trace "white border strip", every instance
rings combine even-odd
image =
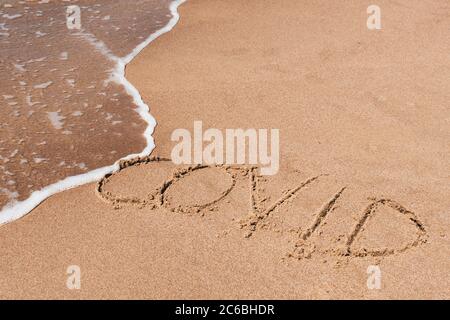
[[[146,156],[150,154],[155,146],[152,135],[157,122],[150,114],[148,105],[142,99],[138,91],[125,77],[125,66],[135,58],[147,45],[160,36],[172,30],[179,20],[178,7],[187,0],[176,0],[170,4],[170,10],[172,17],[166,26],[150,35],[144,42],[140,44],[128,55],[123,58],[112,58],[116,63],[116,69],[112,72],[111,77],[118,83],[123,85],[127,93],[133,97],[133,101],[137,106],[137,112],[148,124],[144,134],[147,144],[144,150],[138,154],[132,154],[120,159],[110,166],[99,168],[84,174],[68,177],[63,180],[45,187],[38,191],[33,192],[28,199],[8,205],[0,211],[0,225],[14,221],[24,216],[30,212],[43,201],[52,195],[81,185],[98,181],[106,175],[115,172],[119,169],[119,163],[120,161],[142,156]],[[94,38],[93,43],[98,49],[111,58],[106,47]]]

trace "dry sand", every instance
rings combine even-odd
[[[382,10],[382,31],[371,31],[366,28],[367,2],[193,0],[180,7],[181,20],[174,30],[151,44],[127,69],[127,77],[140,91],[158,122],[154,136],[157,147],[152,156],[169,157],[173,144],[169,137],[175,128],[191,128],[195,120],[202,120],[205,128],[280,128],[281,166],[278,175],[260,177],[247,168],[206,168],[173,173],[179,169],[167,161],[145,160],[123,164],[123,170],[101,181],[52,196],[25,218],[0,228],[0,298],[276,298],[314,299],[321,298],[449,298],[450,162],[450,80],[448,24],[450,8],[448,1],[377,1]],[[66,269],[70,264],[81,267],[81,290],[68,290]],[[378,264],[382,273],[381,290],[367,289],[367,267]],[[164,180],[171,185],[161,192]]]

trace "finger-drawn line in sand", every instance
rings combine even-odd
[[[110,192],[105,190],[106,185],[111,181],[111,178],[116,174],[108,174],[101,179],[97,184],[97,194],[104,200],[111,203],[116,207],[119,208],[121,204],[135,204],[141,207],[151,204],[157,205],[157,203],[162,204],[161,194],[166,187],[167,182],[165,181],[162,186],[153,191],[149,193],[145,199],[141,199],[137,197],[123,197],[114,195]],[[144,157],[119,162],[119,169],[117,173],[125,169],[130,167],[148,163],[153,162],[169,162],[169,159],[154,157]]]
[[[347,254],[350,255],[359,257],[372,256],[385,256],[403,252],[422,243],[426,243],[426,231],[423,224],[413,212],[408,210],[398,203],[390,199],[378,199],[368,205],[359,221],[356,225],[354,229],[350,234],[346,243]],[[387,248],[381,249],[371,249],[371,250],[364,248],[356,249],[352,249],[352,245],[359,234],[364,230],[364,226],[370,218],[374,216],[378,208],[384,205],[386,205],[405,216],[414,224],[418,231],[417,236],[415,240],[405,245],[399,249],[391,249]]]
[[[300,240],[296,242],[293,252],[288,254],[289,257],[294,257],[298,259],[306,258],[310,258],[313,253],[330,254],[341,256],[364,257],[384,257],[404,252],[409,249],[416,247],[422,243],[426,243],[427,239],[427,234],[423,224],[413,212],[408,210],[404,207],[391,199],[384,199],[376,200],[368,205],[363,214],[351,233],[347,235],[347,240],[344,247],[330,249],[322,251],[317,251],[313,243],[308,243],[307,241],[312,232],[307,232],[301,235]],[[352,247],[358,235],[364,230],[364,226],[370,218],[373,218],[377,210],[384,205],[386,205],[406,216],[414,225],[418,231],[416,238],[410,242],[397,249],[389,248],[371,249],[365,248],[353,249]],[[333,210],[334,204],[345,189],[344,187],[320,212],[319,215],[325,217],[328,213]],[[328,212],[323,215],[324,210]]]
[[[348,187],[344,187],[336,193],[328,202],[323,205],[321,209],[317,214],[312,224],[305,232],[297,231],[298,236],[299,238],[296,242],[294,246],[293,252],[288,253],[287,257],[294,257],[298,259],[305,258],[310,258],[314,252],[315,253],[316,249],[313,243],[308,242],[308,240],[311,236],[317,230],[329,213],[335,209],[335,205],[338,200],[341,196],[344,191]]]
[[[145,199],[141,199],[137,197],[123,197],[114,195],[110,192],[105,190],[106,185],[109,183],[113,174],[109,174],[99,181],[97,188],[97,193],[102,199],[112,203],[119,209],[121,204],[134,204],[140,207],[151,206],[151,209],[154,209],[163,207],[173,212],[188,213],[198,213],[202,210],[209,209],[227,196],[232,191],[236,184],[236,174],[232,172],[233,168],[226,166],[216,166],[196,165],[180,169],[175,170],[170,178],[166,180],[157,188],[153,191],[149,193]],[[173,207],[168,199],[167,194],[168,190],[179,181],[190,174],[196,171],[213,167],[222,168],[231,178],[231,185],[219,195],[216,199],[200,204]],[[120,162],[120,168],[118,172],[130,167],[153,162],[170,162],[169,159],[154,157],[144,157]]]
[[[298,186],[290,190],[273,204],[269,208],[262,212],[254,211],[250,214],[250,216],[245,219],[241,220],[241,228],[248,228],[249,230],[246,235],[246,237],[250,237],[257,228],[261,221],[270,216],[273,211],[280,206],[285,202],[297,194],[302,189],[318,179],[320,177],[325,175],[320,175],[313,177],[306,180]],[[254,172],[252,170],[252,177]],[[252,197],[253,201],[255,199]],[[252,188],[253,190],[256,188]]]
[[[252,167],[249,169],[250,179],[250,187],[251,207],[253,212],[259,212],[260,208],[258,207],[258,203],[261,203],[260,199],[257,199],[258,194],[257,189],[257,182],[258,176],[256,171],[258,167]]]
[[[343,187],[340,191],[336,193],[330,201],[324,205],[317,215],[315,220],[311,227],[308,228],[305,232],[301,234],[301,239],[305,241],[313,234],[328,214],[333,210],[334,210],[336,201],[338,200],[346,188],[347,187]]]
[[[262,197],[259,183],[266,180],[257,173],[257,167],[214,165],[199,165],[180,168],[175,168],[170,177],[164,181],[144,198],[115,195],[105,188],[111,181],[112,177],[129,167],[152,163],[170,162],[169,159],[148,156],[120,162],[120,168],[116,173],[107,175],[97,183],[97,193],[102,199],[118,208],[122,205],[136,205],[141,208],[147,207],[153,209],[162,208],[173,212],[195,214],[206,210],[210,210],[226,198],[235,188],[239,178],[248,179],[250,188],[250,214],[239,221],[239,227],[245,231],[245,237],[250,238],[257,230],[263,230],[266,222],[274,213],[286,203],[299,195],[301,191],[329,174],[321,174],[308,178],[295,187],[284,192],[281,197],[265,209],[263,203],[267,198]],[[379,199],[369,199],[373,201],[367,206],[358,222],[351,232],[347,234],[344,245],[339,247],[333,247],[323,250],[317,250],[312,235],[320,234],[319,230],[325,222],[329,215],[336,209],[336,205],[348,187],[345,186],[335,193],[328,201],[324,203],[307,229],[302,231],[301,227],[294,230],[297,238],[294,245],[293,251],[288,253],[288,257],[299,259],[309,258],[314,254],[320,254],[353,257],[383,257],[400,253],[426,242],[427,238],[427,233],[424,225],[414,213],[393,200],[385,198]],[[363,232],[366,224],[382,206],[388,206],[401,214],[410,220],[417,230],[416,238],[399,248],[378,248],[374,249],[364,248],[354,248],[355,241]],[[231,183],[216,198],[200,204],[174,206],[167,195],[171,187],[193,173],[208,168],[217,168],[225,171],[231,179]]]
[[[169,209],[173,212],[188,213],[198,213],[202,210],[210,208],[219,202],[223,199],[232,191],[236,184],[236,178],[235,173],[231,173],[231,167],[223,166],[215,166],[197,165],[199,166],[189,167],[186,169],[175,172],[171,180],[168,181],[166,187],[162,190],[161,195],[161,205]],[[184,206],[180,205],[176,207],[171,206],[170,202],[168,200],[166,195],[166,191],[177,182],[181,180],[184,177],[190,174],[195,171],[204,169],[213,167],[222,168],[227,172],[227,174],[231,177],[232,181],[229,187],[220,194],[217,198],[205,203],[201,204],[195,204],[190,206],[186,205]]]

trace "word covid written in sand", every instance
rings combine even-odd
[[[227,215],[238,232],[242,232],[245,239],[253,239],[258,233],[275,232],[292,244],[292,250],[286,253],[287,257],[299,259],[310,258],[314,255],[333,255],[343,257],[382,257],[399,254],[425,243],[427,239],[427,232],[418,215],[393,199],[385,197],[365,199],[367,204],[356,211],[346,197],[352,193],[351,186],[341,186],[330,183],[330,176],[326,174],[303,178],[293,178],[294,173],[282,173],[287,177],[283,181],[290,179],[291,186],[281,192],[272,188],[269,194],[265,190],[270,188],[270,181],[259,173],[259,168],[254,166],[203,165],[185,166],[175,166],[171,160],[154,157],[147,157],[121,162],[119,172],[104,177],[97,185],[97,194],[105,201],[111,204],[117,209],[130,205],[153,210],[159,209],[191,216],[210,217]],[[119,187],[116,183],[122,174],[133,175],[130,181],[146,190],[141,192],[134,187],[127,188]],[[159,181],[144,174],[155,174],[159,174]],[[325,194],[322,189],[328,188]],[[160,179],[167,174],[166,179]]]

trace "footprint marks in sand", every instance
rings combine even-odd
[[[370,199],[370,203],[356,218],[356,223],[352,223],[342,209],[339,216],[336,211],[344,203],[345,194],[349,191],[347,186],[336,187],[331,184],[336,190],[321,198],[319,191],[326,187],[317,188],[321,180],[326,180],[329,176],[324,174],[304,179],[279,194],[265,190],[271,188],[266,178],[258,175],[256,167],[236,166],[208,166],[200,165],[184,167],[176,166],[168,159],[153,157],[146,157],[121,162],[119,172],[104,177],[97,185],[97,193],[103,200],[118,208],[129,205],[152,209],[160,208],[176,213],[192,215],[218,214],[220,203],[229,202],[233,191],[240,194],[244,193],[251,213],[240,217],[238,227],[244,231],[246,238],[251,238],[258,233],[275,232],[287,235],[285,240],[292,244],[292,249],[286,256],[298,259],[309,258],[314,254],[359,257],[383,257],[400,253],[426,242],[428,233],[417,215],[392,199]],[[316,195],[314,199],[319,198],[321,205],[317,206],[316,199],[308,205],[308,199],[299,195],[308,190]],[[143,165],[155,166],[155,170],[138,170]],[[278,198],[274,201],[270,201],[274,193]],[[127,177],[120,172],[127,170]]]

